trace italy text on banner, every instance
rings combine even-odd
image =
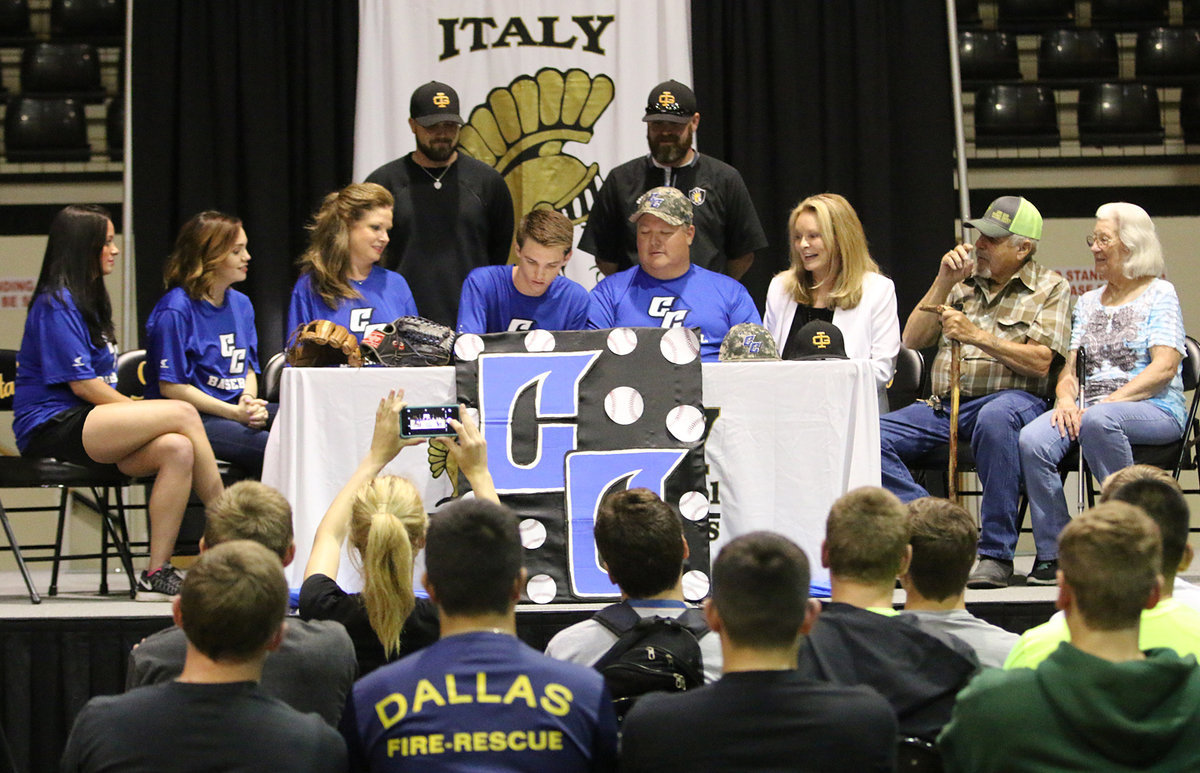
[[[671,78],[691,82],[689,0],[522,0],[521,4],[496,0],[361,0],[354,166],[354,180],[362,180],[375,168],[414,149],[414,141],[407,123],[411,92],[432,79],[449,84],[459,93],[465,125],[460,149],[496,168],[506,180],[518,216],[540,205],[559,209],[576,223],[578,236],[602,180],[615,165],[647,152],[643,116],[646,96],[657,83]],[[590,288],[597,279],[592,260],[573,259],[567,274]]]

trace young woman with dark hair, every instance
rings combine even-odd
[[[14,431],[19,449],[27,456],[46,456],[87,465],[115,465],[123,474],[156,477],[148,505],[151,529],[149,566],[138,578],[138,600],[165,600],[177,593],[182,579],[169,561],[189,494],[193,488],[206,504],[223,491],[212,450],[195,407],[177,400],[133,401],[115,390],[116,343],[105,277],[113,271],[119,250],[114,242],[114,227],[106,209],[94,206],[69,206],[58,213],[52,222],[40,276],[29,307],[19,354],[14,403]]]

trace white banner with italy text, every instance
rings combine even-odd
[[[492,166],[504,177],[513,197],[516,218],[537,207],[552,207],[572,218],[579,236],[595,195],[610,168],[647,152],[644,116],[645,98],[656,83],[672,78],[691,84],[689,0],[523,0],[519,4],[510,0],[361,0],[354,162],[354,180],[362,180],[377,167],[415,149],[408,123],[410,94],[431,79],[450,84],[458,93],[465,121],[459,149]],[[599,277],[590,256],[580,254],[568,264],[568,275],[590,289]]]

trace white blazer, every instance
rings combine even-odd
[[[853,309],[835,308],[833,322],[843,334],[847,356],[852,359],[871,359],[878,391],[881,415],[887,412],[886,387],[893,377],[895,362],[901,343],[895,289],[892,280],[879,273],[871,272],[863,277],[863,294],[860,303]],[[764,317],[764,325],[776,340],[780,352],[782,353],[794,319],[797,304],[785,289],[784,272],[775,276],[769,286]]]

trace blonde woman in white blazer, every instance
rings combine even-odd
[[[764,324],[776,340],[784,359],[788,359],[790,333],[813,319],[830,319],[843,333],[848,358],[871,360],[878,391],[881,414],[887,411],[886,388],[892,377],[900,343],[900,332],[894,283],[879,272],[879,267],[869,254],[865,234],[856,212],[846,199],[838,194],[826,193],[805,198],[790,214],[788,229],[790,245],[791,267],[773,277],[768,291]]]

